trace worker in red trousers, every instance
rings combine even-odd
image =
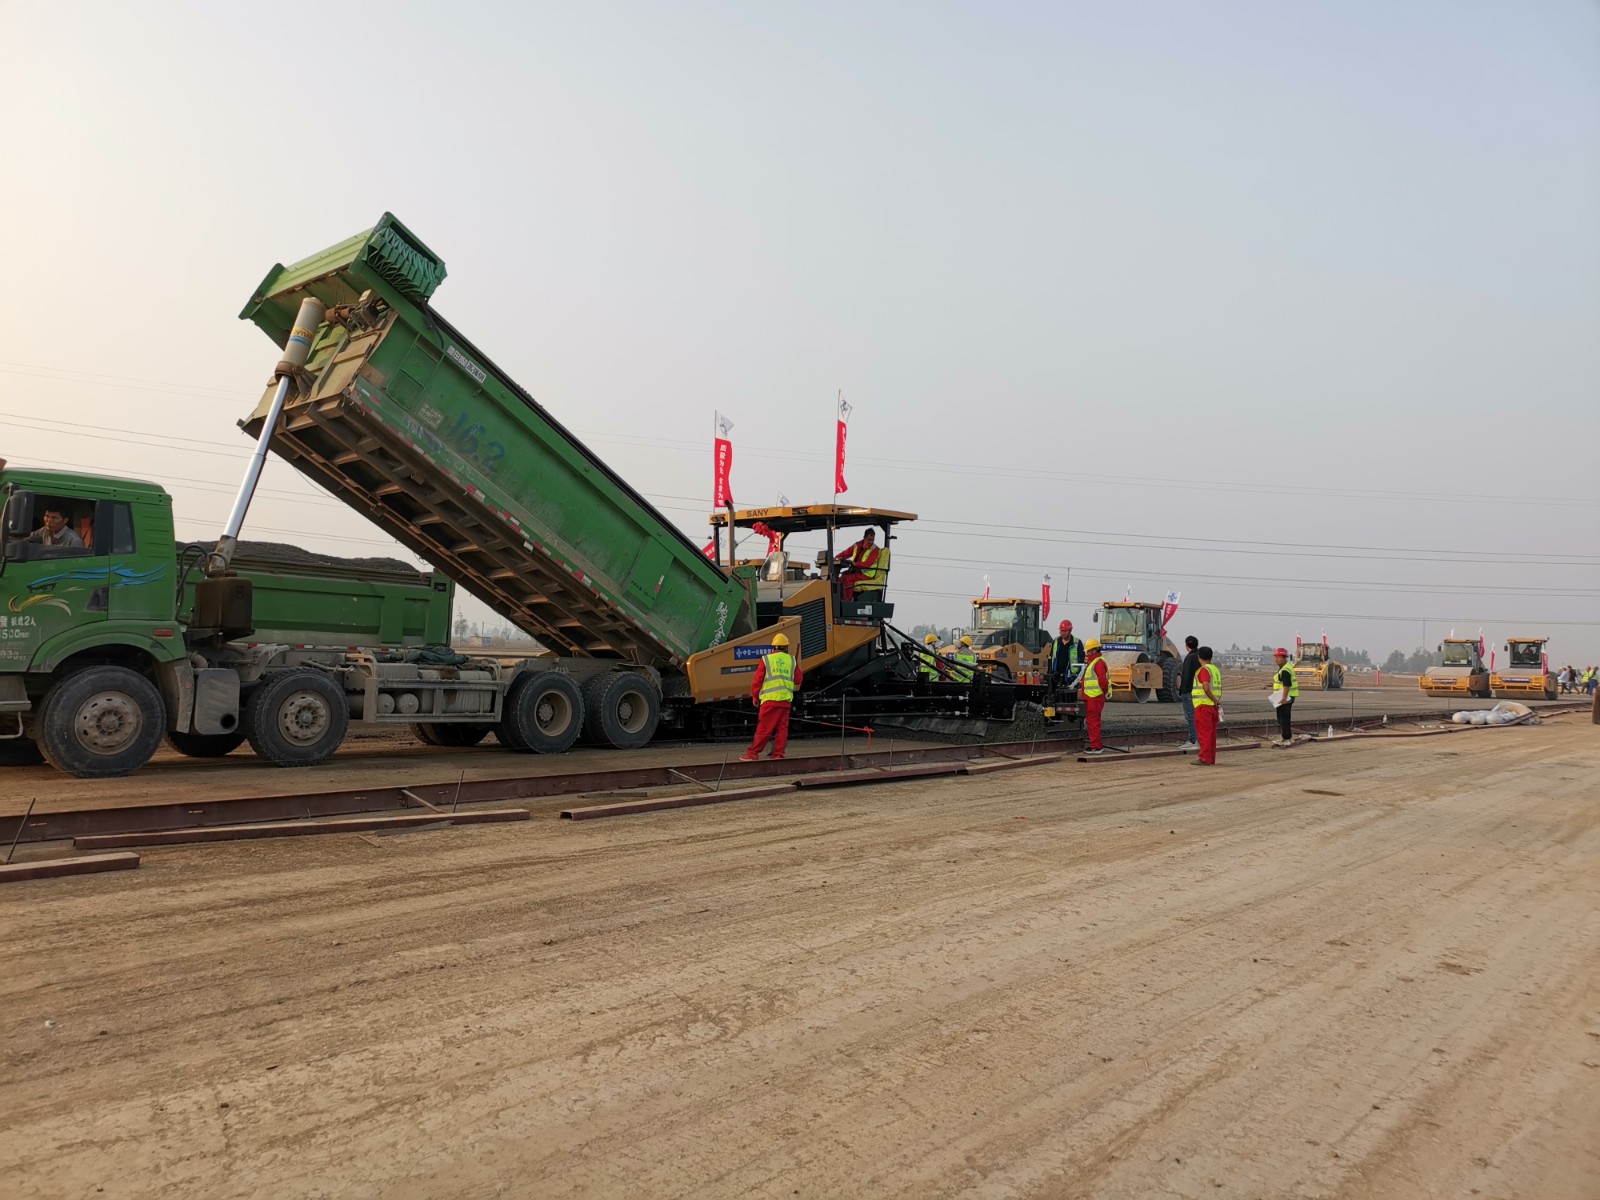
[[[772,638],[772,651],[764,656],[757,668],[752,685],[752,698],[759,708],[758,722],[752,744],[741,757],[741,761],[756,761],[769,739],[773,742],[772,759],[784,759],[792,700],[801,682],[802,672],[798,663],[788,651],[789,638],[780,632]]]
[[[1193,765],[1216,765],[1218,727],[1221,714],[1222,678],[1220,668],[1213,663],[1214,652],[1210,646],[1200,646],[1196,652],[1199,662],[1191,692],[1194,710],[1199,752]]]
[[[1083,644],[1087,658],[1083,668],[1080,690],[1084,702],[1087,733],[1087,755],[1098,755],[1104,752],[1102,740],[1102,717],[1104,706],[1113,693],[1108,667],[1101,651],[1101,642],[1096,638],[1089,638]]]

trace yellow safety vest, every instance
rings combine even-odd
[[[954,660],[959,666],[951,673],[956,682],[972,682],[975,677],[975,669],[978,659],[976,653],[970,649],[963,648],[955,654]]]
[[[937,681],[942,676],[937,662],[929,658],[922,658],[920,662],[919,671],[922,677],[930,681]]]
[[[1220,668],[1213,664],[1201,663],[1197,672],[1191,691],[1193,705],[1197,707],[1215,705],[1221,702],[1222,690],[1222,680]],[[1208,676],[1211,683],[1212,693],[1215,699],[1206,698],[1203,682]]]
[[[759,703],[792,701],[794,694],[794,660],[790,654],[780,651],[774,651],[764,657],[765,672],[759,695]]]
[[[879,549],[875,563],[869,567],[857,567],[864,572],[865,577],[857,582],[854,590],[858,593],[865,590],[883,590],[886,586],[886,578],[890,552],[886,546]]]
[[[1086,661],[1082,683],[1084,698],[1099,698],[1102,693],[1097,675],[1093,668],[1096,661],[1104,661],[1103,656],[1099,659],[1091,658]],[[1109,664],[1107,665],[1106,687],[1103,693],[1109,701],[1114,696],[1114,687],[1110,675]]]
[[[1283,668],[1274,668],[1273,681],[1270,690],[1277,691],[1282,687],[1282,678],[1283,672],[1287,671],[1289,680],[1288,699],[1293,700],[1299,696],[1298,679],[1292,663],[1286,663]]]

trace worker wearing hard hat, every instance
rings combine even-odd
[[[956,665],[952,671],[952,679],[959,683],[972,683],[975,678],[978,658],[973,648],[973,640],[970,635],[962,635],[953,656]]]
[[[945,673],[939,658],[937,648],[939,641],[938,635],[929,632],[923,639],[923,654],[918,655],[918,673],[923,680],[930,682],[939,682]]]
[[[1084,658],[1084,643],[1073,635],[1073,626],[1070,619],[1063,619],[1059,626],[1059,636],[1053,640],[1049,648],[1047,668],[1054,684],[1063,689],[1076,686],[1078,676],[1082,670]]]
[[[1222,677],[1220,669],[1213,662],[1213,649],[1208,646],[1201,646],[1195,651],[1199,663],[1191,690],[1191,694],[1197,731],[1198,755],[1193,765],[1215,765],[1218,729],[1221,716]]]
[[[1086,657],[1080,690],[1084,701],[1087,738],[1086,754],[1098,755],[1103,753],[1102,732],[1102,718],[1104,705],[1114,695],[1108,667],[1102,655],[1100,640],[1092,637],[1083,642]]]
[[[770,652],[763,657],[756,670],[752,685],[752,698],[759,708],[757,727],[751,745],[741,757],[741,761],[756,761],[769,740],[774,744],[770,758],[777,760],[785,758],[790,712],[794,696],[801,683],[802,672],[798,662],[789,652],[789,639],[784,633],[777,633],[772,639]]]
[[[1274,670],[1270,687],[1269,698],[1275,707],[1280,736],[1275,745],[1286,748],[1293,742],[1291,719],[1292,705],[1299,692],[1297,678],[1289,659],[1289,653],[1285,647],[1278,647],[1274,653]]]

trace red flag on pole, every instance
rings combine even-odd
[[[991,587],[989,575],[985,574],[983,578],[985,586],[982,599],[988,600],[991,595]]]
[[[714,459],[714,481],[713,508],[723,508],[732,504],[730,477],[732,454],[731,442],[728,438],[733,423],[717,412],[715,416]]]
[[[1168,626],[1179,607],[1180,593],[1175,590],[1169,592],[1164,600],[1158,636],[1164,637]]]
[[[848,490],[844,472],[846,449],[847,423],[853,406],[844,401],[841,390],[838,396],[838,403],[836,429],[836,460],[834,493],[836,497]]]
[[[1044,574],[1042,584],[1041,611],[1041,626],[1048,621],[1051,609],[1051,576]]]
[[[717,558],[716,549],[716,540],[714,538],[702,548],[703,555],[715,563]]]

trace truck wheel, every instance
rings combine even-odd
[[[349,717],[346,697],[342,689],[328,676],[312,670],[294,670],[271,674],[258,686],[246,705],[245,722],[249,743],[259,756],[276,766],[310,766],[326,761],[342,743],[348,727]]]
[[[584,687],[585,730],[594,742],[620,749],[632,749],[644,747],[653,737],[660,720],[660,700],[655,688],[645,676],[636,672],[627,671],[594,676]]]
[[[429,745],[448,748],[466,748],[478,745],[487,737],[492,727],[486,724],[425,723],[412,725],[413,731],[420,740]]]
[[[0,740],[0,767],[11,766],[35,766],[43,764],[45,759],[37,743],[30,738],[21,737]]]
[[[499,728],[501,740],[515,749],[543,753],[560,753],[569,749],[583,730],[585,723],[585,697],[571,677],[557,670],[523,673],[508,693],[505,705],[505,716]]]
[[[165,705],[156,687],[143,675],[121,666],[99,666],[80,671],[59,681],[46,696],[38,723],[38,745],[49,764],[80,779],[123,776],[145,765],[160,744],[166,724]]]
[[[211,735],[189,733],[169,732],[167,738],[173,749],[186,756],[200,758],[218,758],[228,755],[244,743],[246,736],[242,728],[227,733]]]

